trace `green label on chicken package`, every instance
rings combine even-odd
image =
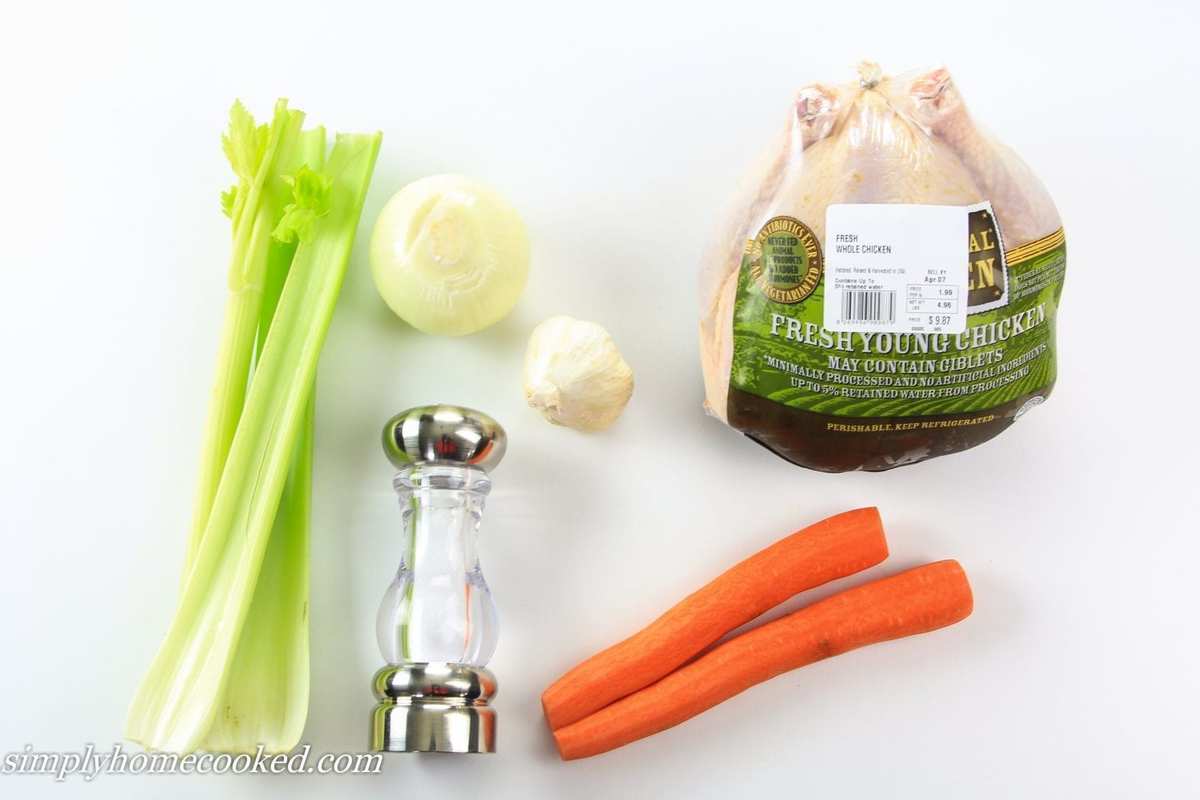
[[[824,328],[825,276],[812,274],[822,261],[819,242],[805,241],[809,228],[798,221],[777,217],[764,225],[764,234],[748,243],[739,276],[733,323],[732,388],[792,408],[837,417],[878,419],[970,414],[994,409],[1052,386],[1056,376],[1053,329],[1065,271],[1065,241],[1062,230],[1007,252],[998,261],[990,251],[982,271],[974,256],[990,239],[972,222],[969,246],[965,241],[962,268],[969,273],[970,295],[962,297],[968,313],[965,331],[951,333],[835,331]],[[799,291],[779,291],[780,280],[771,280],[773,264],[764,264],[763,247],[800,254],[790,278]],[[799,240],[791,250],[777,237],[792,234]],[[893,294],[888,300],[893,306],[906,300]],[[995,288],[978,285],[984,278],[996,284]]]

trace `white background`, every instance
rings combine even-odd
[[[62,790],[89,796],[251,797],[285,790],[291,797],[1182,797],[1200,792],[1195,764],[1198,691],[1195,351],[1198,19],[1194,4],[1176,3],[858,3],[595,4],[288,4],[270,9],[245,3],[24,5],[6,10],[0,42],[4,113],[0,264],[0,420],[0,588],[0,751],[105,748],[119,740],[126,706],[172,615],[222,308],[228,232],[216,198],[229,179],[217,142],[230,101],[240,96],[261,114],[279,94],[332,128],[384,131],[384,146],[320,372],[312,584],[312,702],[305,739],[319,752],[365,747],[376,604],[399,558],[397,518],[377,431],[393,411],[434,400],[480,406],[504,422],[512,440],[485,522],[482,558],[504,620],[497,657],[501,754],[482,758],[392,756],[383,775],[351,777],[102,777],[93,784],[0,776],[5,797]],[[1052,190],[1066,223],[1071,256],[1060,327],[1060,378],[1054,397],[1000,438],[973,451],[885,474],[822,475],[792,467],[701,414],[694,269],[736,179],[774,133],[794,89],[809,81],[844,81],[862,56],[894,69],[948,63],[977,117],[1026,158]],[[865,503],[882,507],[894,555],[875,575],[941,557],[959,557],[973,579],[978,609],[966,623],[931,635],[863,650],[775,679],[676,729],[597,759],[561,764],[540,719],[539,692],[572,663],[634,630],[727,566],[804,524]],[[407,181],[441,171],[460,171],[498,186],[524,213],[536,245],[530,286],[514,315],[488,332],[462,339],[427,338],[399,323],[376,296],[364,258],[366,234],[385,199]],[[638,376],[632,405],[612,432],[592,437],[549,426],[522,404],[519,369],[525,338],[535,322],[557,312],[600,321],[610,329]]]

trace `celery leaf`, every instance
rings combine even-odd
[[[299,169],[295,175],[283,178],[292,188],[293,202],[286,206],[282,218],[273,232],[273,237],[282,242],[305,241],[309,239],[316,219],[328,213],[333,182],[331,177],[304,166]]]
[[[220,203],[223,214],[230,219],[234,218],[239,192],[239,188],[236,183],[220,194]]]
[[[253,116],[240,101],[235,101],[230,111],[229,127],[226,133],[222,135],[222,144],[223,150],[234,172],[240,180],[252,181],[259,168],[267,148],[269,133],[269,126],[256,124]]]

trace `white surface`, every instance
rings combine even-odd
[[[66,789],[83,796],[374,797],[1180,797],[1200,792],[1194,765],[1198,705],[1194,381],[1197,35],[1195,4],[857,3],[652,7],[649,3],[540,7],[332,3],[283,11],[212,2],[191,7],[27,4],[7,14],[0,41],[4,91],[0,348],[5,368],[0,455],[2,751],[110,747],[172,611],[223,298],[227,232],[216,198],[228,179],[217,142],[229,101],[240,95],[261,113],[280,94],[335,129],[383,129],[386,139],[364,218],[364,234],[387,196],[409,179],[456,170],[495,184],[524,212],[536,244],[531,286],[513,317],[487,333],[456,341],[419,336],[394,319],[373,292],[362,234],[320,368],[312,587],[313,695],[306,738],[318,752],[355,749],[365,744],[375,607],[398,558],[397,518],[376,433],[391,412],[439,399],[483,407],[505,423],[513,442],[486,519],[483,560],[504,621],[497,658],[502,754],[480,759],[394,757],[379,777],[74,778]],[[694,266],[736,178],[773,133],[793,89],[810,80],[842,80],[864,55],[895,69],[946,61],[978,116],[1028,160],[1050,187],[1066,220],[1071,258],[1060,328],[1061,377],[1054,398],[986,447],[888,474],[823,475],[795,469],[702,415],[695,326]],[[569,665],[631,631],[720,570],[802,524],[851,506],[880,505],[894,554],[882,572],[951,555],[967,566],[978,596],[975,616],[951,630],[850,654],[782,677],[667,733],[597,759],[560,764],[540,719],[538,693]],[[522,405],[518,374],[525,335],[553,312],[599,320],[609,327],[638,375],[629,412],[609,435],[589,437],[550,427]],[[5,797],[60,790],[48,777],[0,778]]]

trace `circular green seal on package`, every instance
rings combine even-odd
[[[807,225],[792,217],[778,216],[768,221],[760,230],[757,236],[747,244],[746,257],[751,276],[767,298],[777,303],[794,304],[801,302],[812,294],[820,283],[823,269],[823,256],[819,240]]]

